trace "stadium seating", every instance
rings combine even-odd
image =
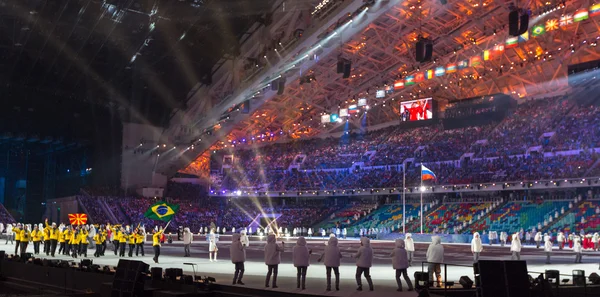
[[[14,218],[12,216],[7,210],[2,203],[1,205],[0,203],[0,222],[4,223],[2,224],[10,223],[14,223],[16,222]]]

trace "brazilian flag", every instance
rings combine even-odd
[[[170,204],[164,201],[159,201],[153,205],[145,212],[144,216],[150,219],[156,220],[169,221],[177,213],[179,209],[179,205]]]

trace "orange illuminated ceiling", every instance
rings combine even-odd
[[[597,47],[582,42],[598,38],[600,17],[592,18],[545,34],[522,43],[517,47],[504,50],[500,56],[488,61],[484,61],[480,67],[464,69],[455,73],[424,81],[409,88],[405,88],[383,98],[375,98],[375,91],[390,85],[396,80],[416,72],[430,69],[479,55],[485,50],[505,43],[508,36],[507,29],[508,14],[513,1],[468,1],[450,1],[444,6],[438,1],[405,1],[395,6],[359,33],[343,44],[332,44],[339,49],[329,56],[321,57],[315,67],[301,70],[314,75],[315,81],[301,84],[299,80],[287,81],[284,94],[276,96],[243,121],[227,136],[227,140],[215,147],[221,147],[235,140],[271,133],[275,135],[271,140],[277,140],[282,137],[290,139],[309,137],[336,130],[340,124],[321,125],[321,114],[336,113],[361,98],[367,98],[370,109],[367,114],[350,117],[350,126],[361,127],[361,122],[373,125],[398,119],[397,101],[428,96],[440,101],[501,92],[522,96],[558,90],[565,87],[564,78],[568,64],[600,58]],[[541,17],[537,16],[550,8],[561,7],[563,2],[532,1],[527,8],[532,11],[531,25],[590,5],[588,1],[576,1],[564,2],[565,6]],[[430,38],[434,43],[433,61],[426,63],[416,63],[414,56],[415,41],[420,36]],[[351,76],[345,80],[336,70],[338,55],[350,60],[352,64]],[[576,50],[571,52],[571,43]]]

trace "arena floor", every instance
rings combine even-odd
[[[323,239],[308,239],[308,246],[313,252],[307,278],[307,289],[302,293],[331,296],[374,296],[384,293],[396,296],[416,296],[415,292],[406,292],[406,285],[403,293],[396,292],[396,285],[389,255],[393,246],[392,241],[371,241],[374,252],[374,261],[371,273],[375,288],[374,292],[365,291],[357,292],[354,278],[355,270],[355,261],[350,257],[360,247],[357,239],[340,240],[339,245],[344,256],[340,269],[341,287],[339,292],[334,291],[326,292],[325,270],[323,264],[316,262],[325,247]],[[132,260],[141,260],[151,265],[166,268],[183,268],[186,273],[193,274],[192,267],[182,263],[196,263],[196,275],[216,277],[218,283],[227,285],[231,282],[234,268],[229,259],[230,236],[221,236],[219,243],[218,262],[208,262],[208,244],[202,236],[191,246],[192,258],[183,257],[183,245],[179,242],[163,245],[158,265],[152,262],[152,247],[147,243],[145,257],[133,257]],[[523,248],[521,259],[527,261],[529,272],[542,272],[548,269],[557,269],[563,274],[571,274],[573,269],[583,269],[587,275],[593,272],[598,272],[598,260],[596,255],[600,252],[584,252],[583,264],[574,264],[574,253],[570,250],[555,250],[552,255],[552,264],[546,266],[544,250],[528,246]],[[457,282],[461,275],[466,275],[473,279],[472,258],[469,245],[459,244],[444,244],[445,252],[445,262],[462,266],[447,266],[447,280]],[[246,270],[244,280],[246,286],[254,288],[264,288],[264,278],[267,271],[263,261],[263,249],[265,242],[256,237],[252,237],[247,252]],[[291,251],[296,239],[286,239],[286,251],[282,255],[282,263],[279,267],[278,290],[292,292],[300,292],[296,287],[296,271],[291,263],[292,257]],[[502,247],[495,245],[485,247],[480,257],[484,260],[510,260],[509,246]],[[424,261],[428,243],[416,243],[415,259],[408,272],[414,282],[413,273],[422,269],[420,261]],[[93,258],[93,249],[87,255],[94,260],[94,264],[116,266],[119,259],[112,252],[111,244],[105,257]],[[9,254],[14,253],[14,245],[6,245],[3,239],[0,243],[0,250],[5,250]],[[56,259],[73,259],[62,255]],[[28,252],[34,251],[31,243],[28,248]],[[366,284],[363,278],[363,288]]]

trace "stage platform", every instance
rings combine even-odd
[[[363,292],[356,292],[355,271],[355,261],[352,257],[360,245],[357,239],[340,240],[339,243],[343,256],[340,272],[341,282],[339,291],[326,292],[325,269],[323,264],[316,262],[325,248],[324,239],[308,239],[308,245],[313,251],[307,277],[307,290],[302,291],[296,288],[296,270],[292,264],[292,250],[296,239],[290,238],[285,240],[285,251],[282,255],[282,262],[279,266],[278,289],[267,289],[273,290],[314,295],[335,296],[374,296],[383,294],[390,296],[416,296],[416,292],[408,292],[404,283],[404,292],[398,292],[389,255],[394,245],[392,241],[371,241],[374,252],[374,261],[371,273],[375,288],[375,292],[369,292],[363,277]],[[192,257],[183,257],[183,245],[179,242],[163,245],[158,265],[152,261],[152,248],[150,244],[145,245],[146,254],[144,257],[124,257],[127,259],[144,261],[152,267],[157,266],[164,268],[182,268],[185,274],[193,274],[192,266],[182,263],[195,263],[196,276],[213,276],[220,285],[231,285],[234,268],[229,257],[230,236],[221,236],[219,244],[218,262],[210,262],[208,256],[208,244],[203,237],[198,237],[191,247]],[[552,255],[552,264],[545,264],[545,255],[542,248],[525,246],[521,254],[521,259],[527,261],[529,271],[541,273],[548,269],[559,270],[561,274],[571,274],[573,270],[580,269],[585,271],[586,276],[593,272],[598,272],[598,252],[584,252],[583,264],[573,264],[575,256],[571,250],[560,251],[556,248]],[[247,252],[246,270],[244,278],[245,286],[262,290],[267,269],[263,261],[264,255],[263,250],[265,242],[258,237],[252,237]],[[445,263],[458,265],[460,266],[448,266],[447,275],[448,281],[455,281],[457,285],[460,277],[465,275],[473,279],[472,258],[469,244],[445,244]],[[500,247],[499,245],[489,246],[485,245],[481,256],[481,260],[510,260],[509,246]],[[417,243],[413,267],[407,269],[414,283],[413,273],[421,270],[421,261],[424,261],[428,243]],[[110,244],[105,257],[93,258],[94,250],[88,250],[88,258],[93,259],[94,264],[116,266],[119,260],[112,250]],[[0,243],[0,249],[11,255],[14,251],[14,245],[6,245],[3,239]],[[74,260],[70,257],[57,255],[55,259]],[[33,252],[33,247],[31,243],[28,248],[28,252]]]

